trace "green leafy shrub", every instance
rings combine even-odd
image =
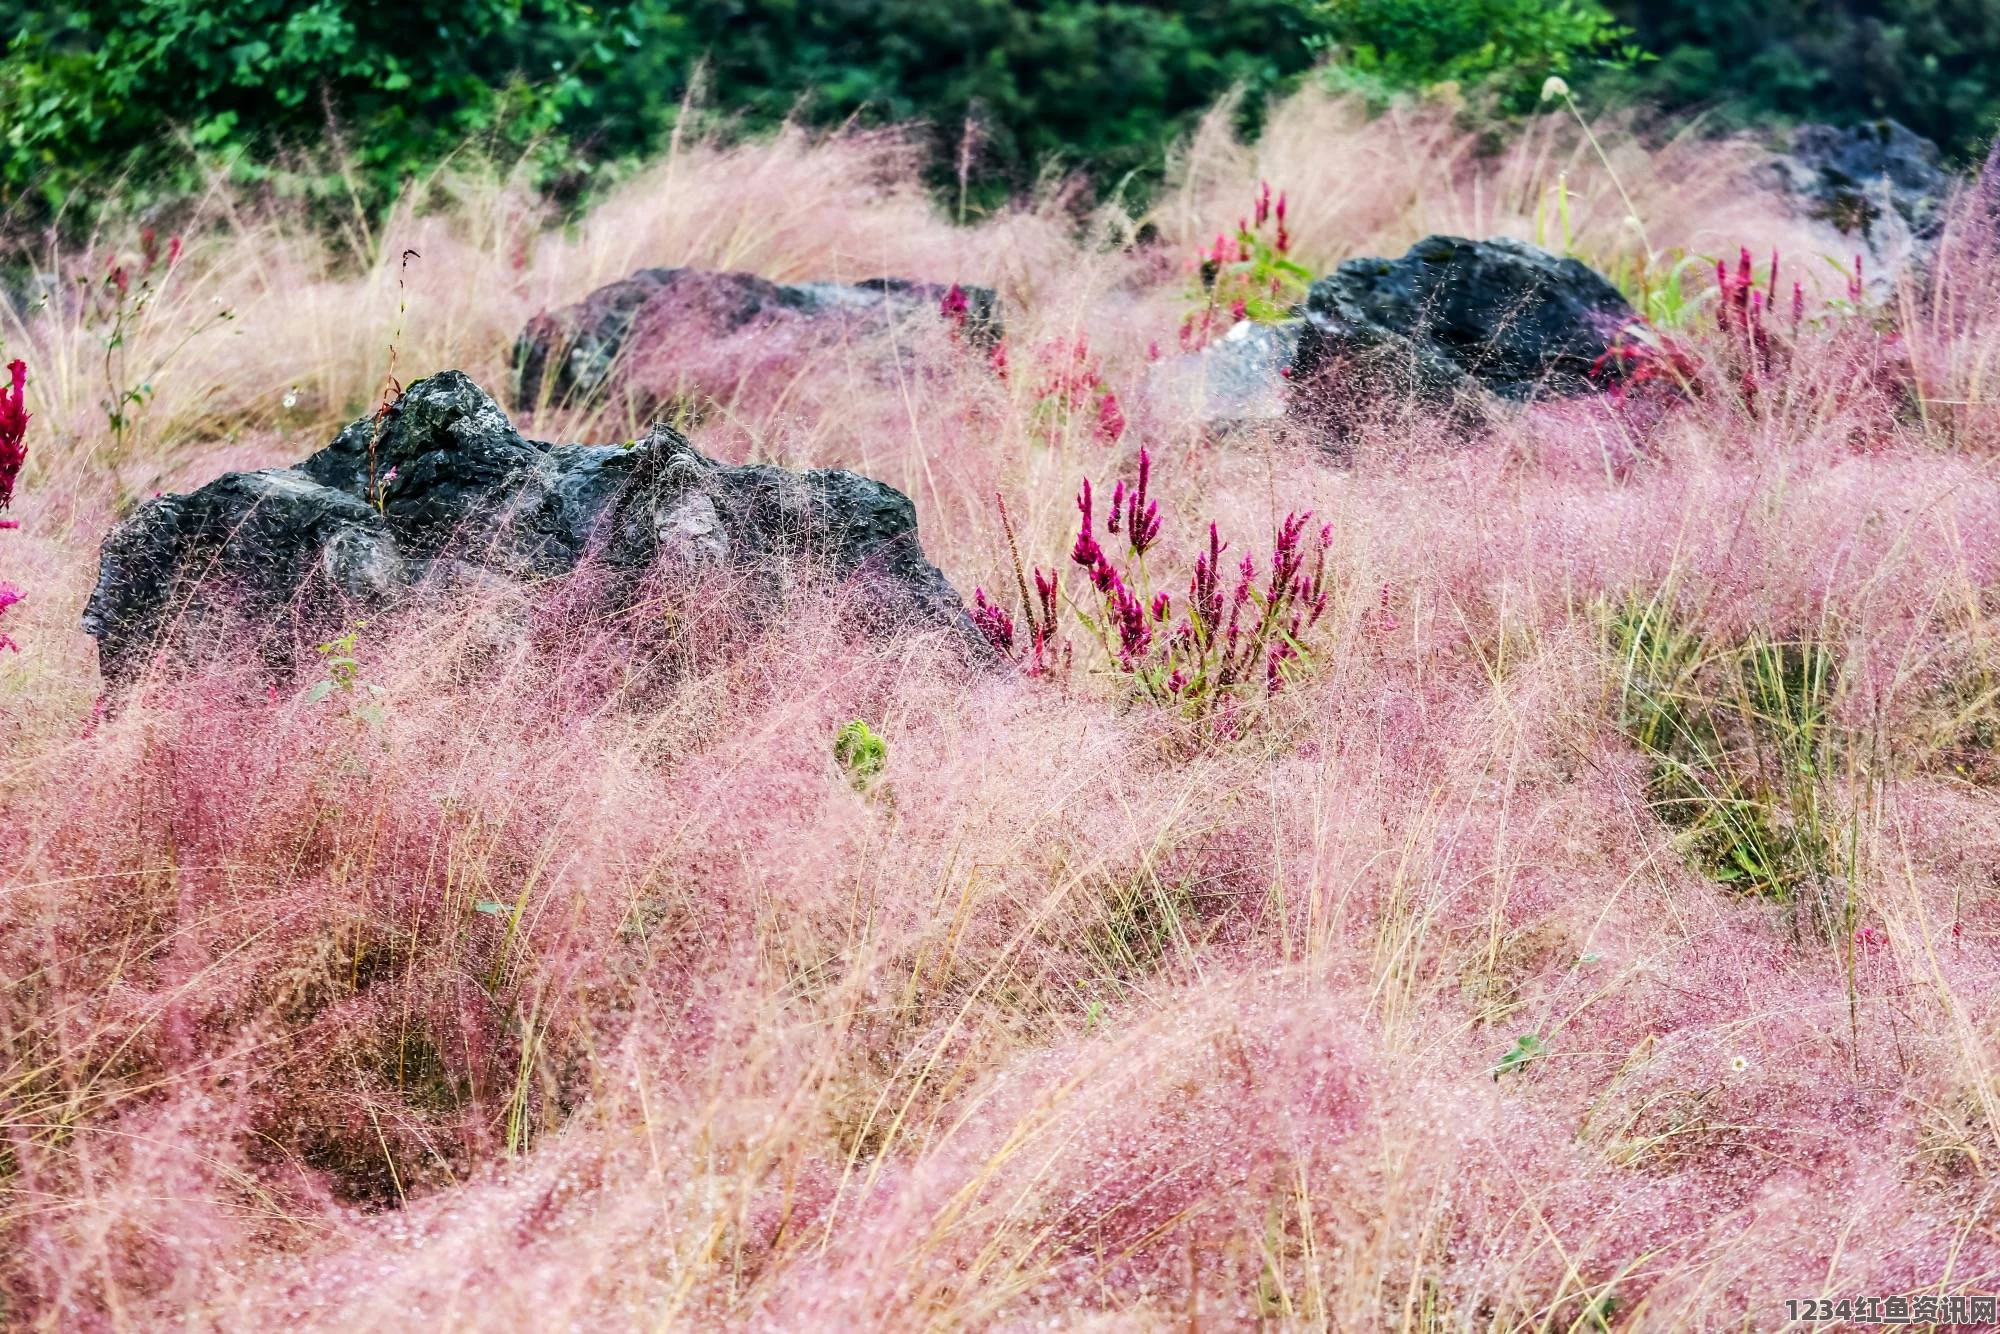
[[[10,203],[29,197],[56,209],[85,181],[121,170],[166,194],[191,186],[201,165],[227,161],[255,176],[289,153],[320,158],[330,175],[322,187],[378,200],[397,189],[405,177],[471,139],[516,152],[553,136],[596,95],[588,68],[612,64],[615,46],[639,40],[626,23],[595,30],[593,10],[575,0],[473,0],[385,5],[356,0],[139,0],[125,5],[88,0],[45,7],[0,0],[0,23],[13,34],[0,65],[0,122],[5,125],[0,185]],[[330,127],[345,144],[342,171],[323,161]]]
[[[2000,7],[1987,0],[1849,0],[1835,5],[1796,0],[1610,0],[1609,6],[1659,60],[1640,71],[1615,77],[1630,89],[1678,106],[1724,104],[1739,118],[1779,116],[1845,122],[1892,116],[1958,155],[1981,154],[2000,119]]]
[[[1327,0],[1323,12],[1325,30],[1314,43],[1333,51],[1335,81],[1372,91],[1450,83],[1490,88],[1508,108],[1518,110],[1531,106],[1546,78],[1600,63],[1628,66],[1642,58],[1640,48],[1629,41],[1630,33],[1598,0]]]
[[[887,741],[873,730],[865,720],[855,718],[842,725],[836,734],[833,755],[857,790],[867,790],[886,768]]]
[[[817,123],[913,123],[931,126],[933,179],[972,206],[1028,185],[1051,163],[1087,169],[1103,188],[1159,175],[1168,143],[1225,94],[1241,89],[1242,128],[1251,129],[1267,96],[1289,85],[1328,50],[1376,83],[1501,80],[1525,84],[1607,50],[1618,30],[1594,0],[1545,5],[1519,0],[972,0],[946,6],[909,0],[715,0],[696,6],[661,0],[475,0],[390,6],[358,0],[138,0],[132,6],[82,0],[43,6],[0,0],[0,29],[12,34],[0,59],[0,203],[50,212],[103,195],[105,181],[123,171],[132,202],[184,193],[220,163],[241,177],[348,206],[379,207],[415,175],[467,145],[507,162],[530,154],[546,184],[567,192],[588,183],[594,164],[650,151],[692,99],[750,132],[794,117]]]

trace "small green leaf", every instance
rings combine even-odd
[[[308,703],[317,703],[325,699],[334,689],[334,682],[330,680],[321,680],[310,687],[304,695]]]
[[[498,916],[508,915],[511,911],[510,905],[495,901],[481,901],[474,904],[475,911],[484,914]]]
[[[1531,1061],[1547,1054],[1547,1046],[1543,1038],[1537,1034],[1531,1033],[1519,1036],[1502,1058],[1494,1073],[1496,1082],[1502,1074],[1516,1073]]]
[[[886,767],[887,742],[863,720],[856,718],[846,723],[837,731],[834,747],[835,758],[847,772],[850,780],[857,789],[865,789]]]

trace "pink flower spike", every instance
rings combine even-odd
[[[1052,633],[1056,624],[1059,586],[1056,573],[1052,572],[1045,576],[1038,566],[1033,571],[1037,599],[1039,604],[1042,633]]]
[[[1142,447],[1139,454],[1139,475],[1137,487],[1128,502],[1127,528],[1133,553],[1141,557],[1157,541],[1160,525],[1157,501],[1149,500],[1148,493],[1150,477],[1150,453]]]
[[[1117,534],[1120,530],[1126,498],[1125,485],[1121,478],[1116,484],[1107,517],[1106,526],[1107,533]]]
[[[1122,583],[1116,583],[1110,592],[1112,597],[1112,619],[1119,636],[1121,664],[1126,671],[1132,670],[1134,660],[1145,653],[1151,643],[1152,631],[1145,607]]]
[[[22,600],[25,595],[17,587],[0,580],[0,614],[3,614],[16,603]],[[0,647],[19,653],[19,646],[12,638],[0,631]]]
[[[1011,656],[1014,647],[1015,629],[1012,617],[1004,608],[989,602],[982,588],[975,588],[975,606],[970,618],[995,650],[1005,656]]]
[[[969,319],[969,301],[961,285],[954,281],[940,300],[940,314],[954,336],[963,331]]]
[[[1093,534],[1093,505],[1091,485],[1086,477],[1082,483],[1077,503],[1081,516],[1080,532],[1073,546],[1071,557],[1074,564],[1092,569],[1102,562],[1102,552]]]
[[[8,367],[10,386],[0,388],[0,508],[5,508],[11,503],[14,487],[26,458],[25,432],[31,416],[25,408],[26,365],[16,358]]]
[[[1107,391],[1099,402],[1099,418],[1096,430],[1098,437],[1108,443],[1116,442],[1125,432],[1127,423],[1115,392]]]

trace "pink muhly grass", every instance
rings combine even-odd
[[[234,664],[159,675],[77,735],[100,685],[86,654],[42,653],[0,710],[12,763],[0,777],[0,1020],[14,1065],[0,1109],[0,1299],[13,1322],[47,1328],[246,1324],[245,1311],[309,1328],[667,1326],[809,1328],[1262,1325],[1489,1328],[1764,1327],[1790,1292],[1959,1293],[2000,1270],[1990,1216],[1995,1087],[1983,1024],[2000,1010],[2000,912],[1985,878],[1997,842],[1988,590],[2000,585],[1999,435],[1982,390],[1995,347],[1994,275],[1952,252],[1905,312],[1818,305],[1781,327],[1776,277],[1742,302],[1770,339],[1748,402],[1741,325],[1659,333],[1649,391],[1511,413],[1473,434],[1393,411],[1362,422],[1342,467],[1285,442],[1213,443],[1123,401],[1148,450],[1111,465],[1113,514],[1067,508],[1102,390],[1082,400],[1058,441],[939,326],[892,380],[833,359],[745,364],[803,378],[797,425],[773,385],[727,381],[701,436],[798,464],[854,463],[910,492],[926,546],[1021,672],[968,673],[912,638],[877,643],[806,607],[765,636],[694,636],[665,675],[655,645],[475,606],[370,623],[358,656],[387,694],[379,724]],[[1820,725],[1840,730],[1799,801],[1838,814],[1844,919],[1823,939],[1685,855],[1620,703],[1634,671],[1605,629],[1628,598],[1659,599],[1708,665],[1677,697],[1740,720],[1732,654],[1751,639],[1831,645],[1840,665]],[[913,253],[940,278],[970,259],[929,216],[916,165],[898,196],[872,168],[848,194],[783,142],[676,165],[767,183],[702,185],[704,205],[811,194],[800,221],[724,225],[773,276],[835,271],[843,253]],[[1452,206],[1445,121],[1391,155],[1381,127],[1320,101],[1269,154],[1327,188],[1291,222],[1316,245],[1398,254],[1417,210],[1343,198],[1317,160],[1416,172]],[[1115,377],[1185,298],[1180,267],[1145,278],[1149,324],[1067,281],[1089,267],[1061,225],[1014,213],[992,230],[1023,275],[1022,344],[1085,327]],[[8,545],[9,576],[74,601],[96,573],[89,503],[79,541]],[[987,591],[997,525],[965,521],[1006,486],[1043,561]],[[850,718],[878,727],[894,760],[870,794],[840,779],[829,743]],[[237,339],[209,382],[284,383],[281,338]],[[519,324],[510,285],[472,283],[466,323],[495,348]],[[187,440],[185,475],[199,483],[233,456]],[[360,279],[324,278],[322,299],[367,312]],[[683,205],[626,196],[614,223]],[[1636,190],[1669,171],[1633,144]]]

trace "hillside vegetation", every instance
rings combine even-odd
[[[1985,183],[1958,202],[1933,264],[1876,289],[1852,283],[1853,256],[1751,184],[1758,148],[1543,112],[1488,132],[1426,103],[1380,113],[1312,85],[1275,104],[1253,144],[1226,103],[1195,124],[1142,216],[1093,205],[1057,177],[963,226],[934,192],[924,134],[857,125],[750,140],[686,132],[565,227],[527,182],[462,162],[343,236],[271,198],[212,179],[175,235],[114,227],[44,245],[0,332],[26,373],[22,468],[0,550],[0,1324],[30,1328],[1251,1328],[1554,1330],[1782,1327],[1786,1299],[1993,1294],[2000,1153],[2000,476],[2000,276]],[[974,350],[943,320],[874,361],[845,346],[669,405],[705,454],[865,472],[913,499],[925,552],[970,599],[1030,616],[1024,575],[1059,579],[1059,635],[1040,671],[974,669],[935,636],[857,636],[830,600],[802,599],[757,634],[708,637],[687,607],[651,608],[679,670],[644,682],[605,626],[529,615],[491,591],[349,627],[288,677],[241,656],[155,667],[110,697],[79,623],[105,533],[138,503],[235,469],[293,464],[421,375],[456,367],[499,392],[528,318],[650,264],[844,281],[884,274],[1000,291],[1005,356]],[[1659,372],[1612,392],[1455,418],[1391,399],[1332,439],[1298,425],[1219,435],[1148,400],[1146,374],[1205,305],[1199,258],[1256,208],[1265,181],[1286,200],[1286,254],[1310,275],[1438,233],[1525,238],[1611,274],[1653,320]],[[1131,644],[1076,556],[1085,479],[1124,569],[1182,606],[1213,580],[1259,588],[1287,549],[1317,561],[1315,622],[1213,709],[1123,671]],[[1128,563],[1102,517],[1144,452],[1159,531]],[[582,405],[523,417],[539,439],[625,441],[645,422]]]

